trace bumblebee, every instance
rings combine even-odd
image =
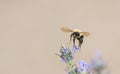
[[[67,33],[70,32],[71,32],[70,39],[70,44],[72,39],[73,41],[73,45],[75,45],[75,40],[78,40],[79,42],[78,48],[79,47],[80,49],[83,42],[84,37],[86,36],[86,37],[90,35],[90,33],[88,32],[83,32],[79,29],[74,29],[72,30],[68,28],[62,27],[61,29],[62,31]]]

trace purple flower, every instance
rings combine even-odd
[[[97,74],[101,74],[101,72],[105,69],[106,65],[106,64],[102,59],[101,52],[97,51],[95,54],[95,57],[92,59],[91,64],[91,65],[93,69]]]
[[[88,66],[88,64],[81,60],[77,63],[79,63],[81,71],[86,70],[87,70]]]
[[[68,48],[66,48],[62,46],[60,50],[60,54],[56,54],[62,59],[63,62],[70,62],[73,58],[72,51]]]
[[[74,44],[73,51],[72,51],[74,55],[76,51],[80,49],[75,45]]]
[[[81,73],[91,74],[92,73],[92,69],[91,65],[88,64],[81,60],[78,62],[80,66],[80,69],[79,69]]]

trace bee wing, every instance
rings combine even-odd
[[[89,36],[91,34],[88,32],[80,32],[85,36]]]
[[[67,33],[68,32],[73,32],[73,30],[70,30],[72,29],[62,27],[61,29],[62,31]]]

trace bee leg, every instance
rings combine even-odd
[[[75,36],[73,39],[73,48],[75,44]]]
[[[79,43],[78,48],[81,48],[81,43]]]
[[[81,36],[80,36],[79,41],[79,45],[78,45],[80,49],[83,42],[83,38],[85,37]]]
[[[73,36],[73,35],[74,34],[71,34],[70,39],[70,44]]]

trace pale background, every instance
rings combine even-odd
[[[55,53],[58,53],[59,49],[62,44],[66,45],[67,42],[69,42],[69,37],[70,33],[67,34],[60,31],[60,27],[64,26],[72,29],[77,28],[84,30],[82,31],[87,31],[91,33],[91,36],[85,38],[84,43],[82,46],[82,50],[81,51],[76,53],[75,57],[76,63],[79,59],[83,60],[87,62],[93,57],[96,50],[97,50],[101,51],[104,59],[108,64],[111,74],[119,74],[120,68],[120,1],[118,0],[0,0],[0,74],[68,74],[63,70],[67,67],[66,66],[65,64],[60,62],[60,58],[55,55]]]

